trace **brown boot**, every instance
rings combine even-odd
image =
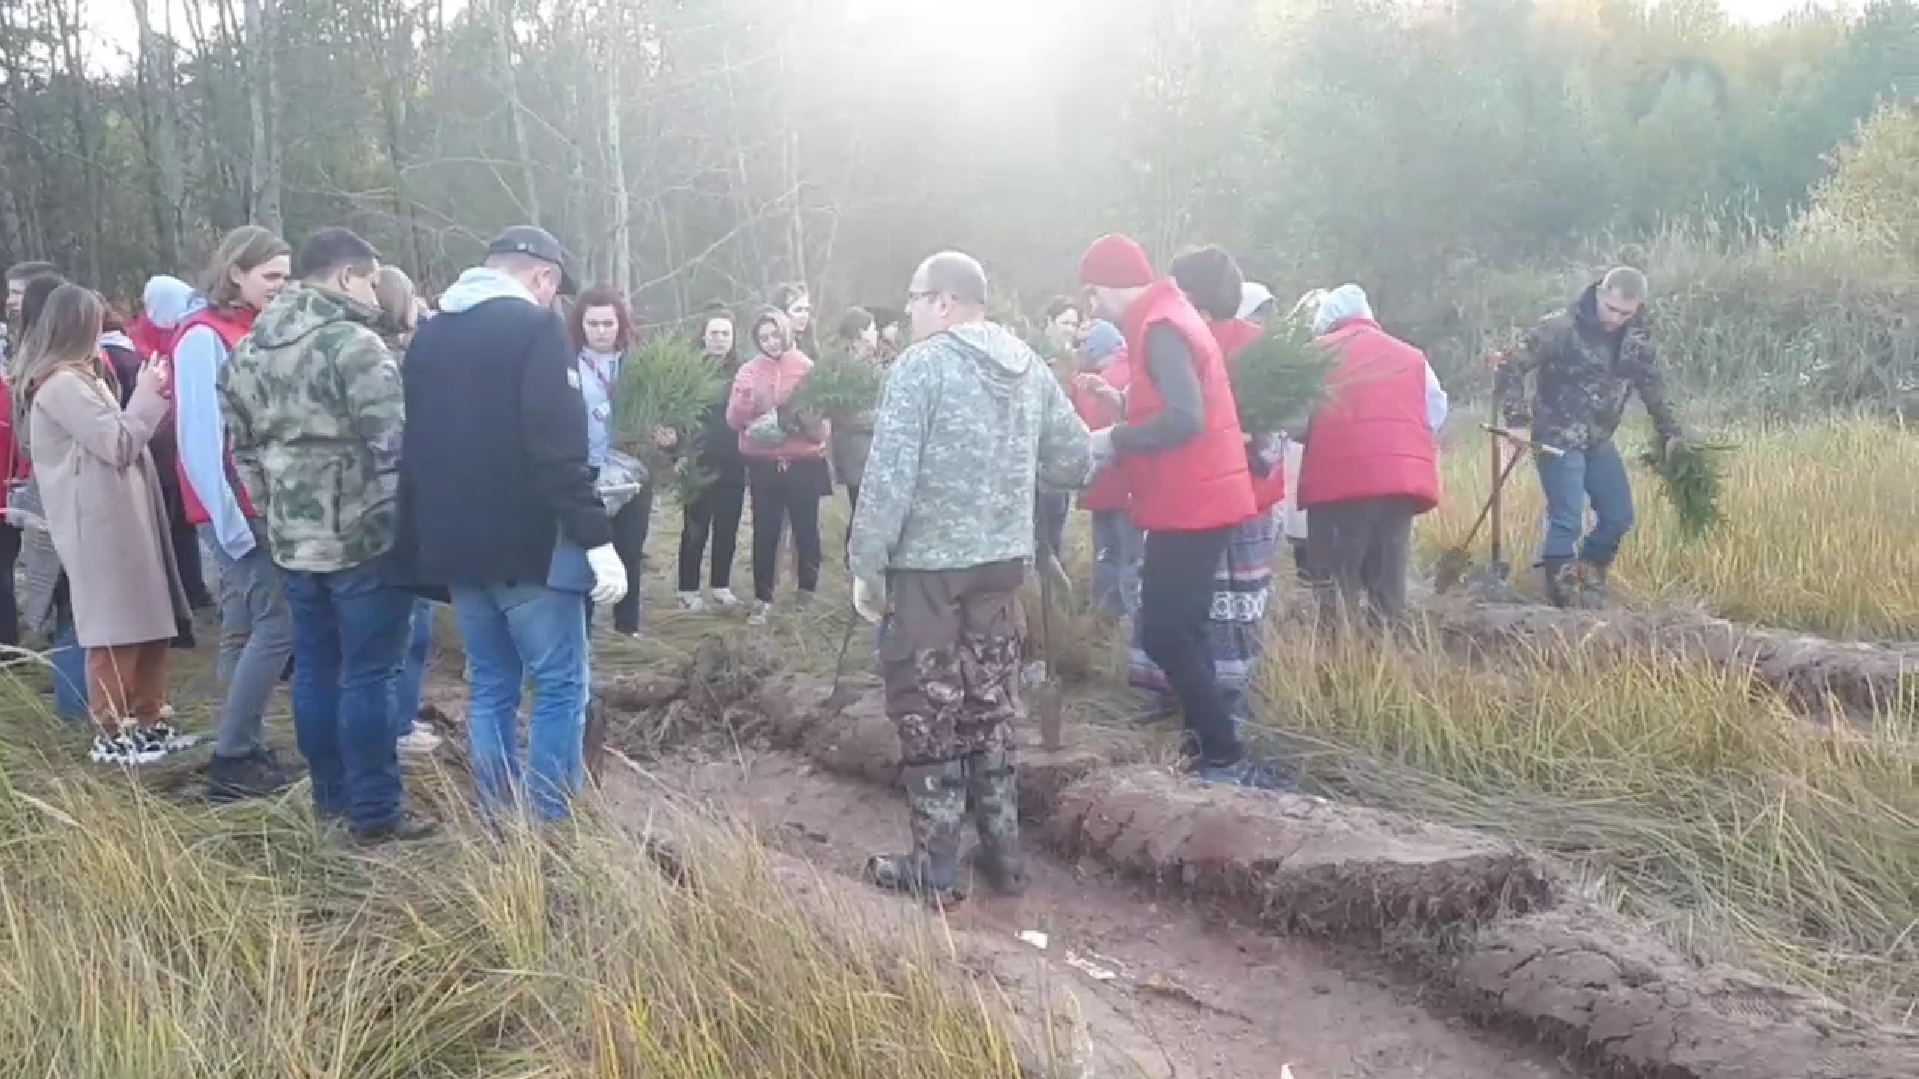
[[[1582,560],[1578,564],[1578,583],[1577,606],[1586,609],[1597,610],[1605,608],[1609,594],[1609,564],[1594,561]]]
[[[1555,558],[1543,560],[1541,566],[1545,598],[1551,605],[1561,608],[1577,607],[1580,601],[1580,584],[1577,566],[1573,559]]]

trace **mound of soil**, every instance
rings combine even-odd
[[[1456,600],[1434,601],[1422,609],[1449,644],[1468,650],[1595,648],[1670,655],[1749,671],[1790,700],[1797,709],[1824,722],[1840,718],[1865,723],[1884,711],[1919,708],[1919,645],[1841,641],[1742,624],[1694,612],[1617,610],[1589,611],[1511,604],[1481,604]]]
[[[1362,944],[1438,986],[1488,1024],[1512,1027],[1590,1059],[1612,1073],[1676,1079],[1906,1079],[1919,1074],[1919,1038],[1881,1028],[1807,995],[1740,972],[1700,969],[1661,942],[1556,890],[1547,866],[1523,851],[1484,836],[1312,798],[1203,786],[1146,764],[1164,748],[1139,732],[1077,727],[1068,751],[1022,750],[1022,813],[1039,843],[1065,858],[1094,861],[1117,873],[1269,929]],[[675,709],[735,738],[743,711],[756,715],[751,731],[769,744],[801,754],[825,772],[889,786],[898,774],[898,743],[873,690],[831,697],[831,687],[803,676],[757,678],[750,696],[692,707],[690,692],[650,707],[652,717]],[[1537,620],[1518,608],[1507,623],[1542,633],[1564,630],[1564,611]],[[1604,630],[1606,615],[1586,615],[1587,625]]]

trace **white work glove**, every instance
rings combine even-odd
[[[852,588],[852,600],[854,608],[858,615],[870,623],[878,624],[882,621],[885,611],[885,584],[855,578]]]
[[[4,510],[4,523],[21,531],[34,530],[47,531],[47,525],[44,519],[25,510],[10,506]]]
[[[1112,436],[1112,427],[1106,427],[1091,432],[1089,437],[1092,456],[1096,464],[1104,464],[1112,460],[1115,453]]]
[[[628,580],[625,567],[616,549],[609,544],[586,551],[586,556],[594,577],[594,585],[589,597],[597,606],[615,603],[624,597],[628,590]]]

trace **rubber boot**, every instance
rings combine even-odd
[[[1603,609],[1608,601],[1609,585],[1609,564],[1590,560],[1582,560],[1578,566],[1578,579],[1579,583],[1578,606],[1594,610]]]
[[[960,872],[960,851],[967,814],[967,782],[965,761],[953,761],[905,768],[903,774],[913,846],[912,853],[875,855],[865,866],[868,880],[879,888],[918,896],[930,903],[950,905],[966,898]]]
[[[1016,896],[1023,893],[1026,883],[1023,858],[1019,843],[1019,812],[1016,768],[1011,750],[1000,749],[971,755],[967,762],[968,795],[974,811],[979,843],[974,852],[973,865],[991,891],[1003,896]]]
[[[1550,558],[1542,560],[1542,578],[1546,600],[1553,606],[1563,608],[1575,606],[1579,600],[1579,584],[1575,561],[1567,558]]]

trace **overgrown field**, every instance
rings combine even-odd
[[[1729,619],[1799,629],[1835,638],[1919,639],[1919,445],[1919,433],[1871,419],[1842,419],[1812,424],[1701,429],[1702,440],[1734,444],[1738,448],[1725,456],[1724,523],[1709,537],[1692,543],[1681,538],[1655,479],[1635,461],[1647,440],[1638,432],[1621,432],[1619,446],[1633,468],[1638,521],[1614,568],[1615,599],[1628,605],[1696,605]],[[1463,415],[1451,427],[1451,449],[1445,460],[1445,498],[1441,508],[1420,523],[1421,552],[1429,557],[1462,540],[1492,487],[1487,437]],[[1506,539],[1517,585],[1533,588],[1532,564],[1543,530],[1543,502],[1535,471],[1524,461],[1505,489]],[[1483,558],[1488,537],[1482,532],[1474,552]]]
[[[1311,782],[1369,803],[1504,835],[1557,853],[1600,894],[1701,958],[1725,960],[1845,999],[1898,1022],[1919,1018],[1919,729],[1919,717],[1904,711],[1834,734],[1805,721],[1748,672],[1626,654],[1506,652],[1472,666],[1421,635],[1386,647],[1323,650],[1286,617],[1304,598],[1282,587],[1261,684],[1261,724],[1301,761]],[[1726,458],[1725,524],[1701,542],[1680,541],[1655,480],[1634,465],[1639,524],[1617,564],[1617,601],[1628,608],[1683,604],[1732,618],[1835,636],[1919,639],[1919,447],[1919,435],[1877,421],[1851,419],[1788,427],[1731,426],[1702,432],[1739,448]],[[1124,667],[1116,633],[1079,609],[1056,621],[1056,655],[1086,704],[1074,714],[1122,720],[1127,705],[1108,706]],[[1447,505],[1421,525],[1421,553],[1429,558],[1466,530],[1488,487],[1485,441],[1472,416],[1460,415],[1447,464]],[[783,659],[818,670],[831,668],[844,635],[844,585],[830,566],[819,602],[774,621]],[[1524,464],[1508,486],[1507,525],[1516,580],[1526,585],[1542,512],[1536,475]],[[652,633],[630,655],[665,655],[725,623],[711,617],[670,614],[656,601]],[[1087,580],[1086,523],[1076,514],[1068,534],[1075,581]],[[856,630],[845,665],[856,672],[870,665],[870,635]],[[836,555],[844,505],[826,512],[829,562]],[[672,524],[651,545],[662,562],[671,548]],[[1636,458],[1641,436],[1626,433],[1621,448]]]
[[[6,1074],[53,1079],[202,1079],[271,1076],[533,1079],[620,1075],[1012,1079],[1019,1070],[983,999],[969,999],[934,941],[906,956],[866,940],[857,914],[800,907],[749,835],[680,851],[697,869],[697,888],[677,884],[614,825],[588,822],[552,845],[524,836],[494,841],[447,802],[448,838],[362,856],[310,820],[302,786],[279,801],[208,812],[141,795],[117,775],[48,765],[40,754],[53,721],[9,678],[0,710],[0,1053]],[[446,776],[423,780],[444,794]]]
[[[1827,732],[1800,718],[1746,672],[1643,658],[1513,653],[1471,664],[1435,644],[1320,646],[1294,632],[1279,631],[1259,677],[1261,727],[1278,736],[1314,783],[1375,805],[1508,837],[1564,856],[1609,899],[1701,958],[1724,960],[1829,993],[1893,1020],[1910,1021],[1919,1005],[1919,782],[1919,721],[1911,714],[1882,716],[1873,732]]]
[[[46,764],[53,721],[24,685],[0,678],[0,984],[0,1046],[15,1073],[56,1079],[281,1075],[564,1077],[638,1072],[680,1076],[1013,1076],[1017,1065],[987,1003],[954,993],[953,968],[930,943],[916,955],[878,954],[852,914],[831,926],[792,899],[750,837],[698,852],[699,890],[690,892],[637,853],[630,830],[589,822],[557,849],[523,838],[497,843],[472,826],[439,776],[428,783],[452,822],[450,838],[399,853],[357,854],[308,820],[301,791],[277,803],[201,811],[140,794],[117,779]],[[1805,722],[1746,673],[1632,655],[1508,652],[1468,661],[1416,635],[1391,645],[1322,647],[1285,616],[1302,598],[1283,587],[1260,683],[1259,727],[1321,791],[1515,839],[1563,856],[1570,876],[1702,959],[1729,961],[1909,1024],[1919,1017],[1919,716],[1884,714],[1873,727],[1830,732]],[[1619,563],[1620,600],[1629,605],[1697,604],[1724,615],[1836,634],[1919,637],[1919,499],[1912,486],[1919,436],[1863,421],[1733,432],[1724,530],[1697,545],[1678,542],[1652,483],[1640,479],[1641,526]],[[678,512],[663,501],[649,549],[647,633],[598,647],[602,667],[679,666],[704,635],[742,631],[738,613],[687,615],[671,609]],[[838,498],[826,509],[827,583],[813,606],[784,610],[771,627],[783,662],[814,671],[871,669],[871,631],[853,628],[838,556],[845,512]],[[1083,722],[1125,721],[1114,630],[1078,611],[1058,621],[1055,649]],[[1448,464],[1448,504],[1420,534],[1429,556],[1469,521],[1485,483],[1485,447],[1468,426]],[[1522,568],[1538,535],[1537,481],[1523,468],[1512,485],[1509,524]],[[1074,578],[1087,579],[1084,516],[1069,528]],[[743,550],[734,587],[750,592]]]

